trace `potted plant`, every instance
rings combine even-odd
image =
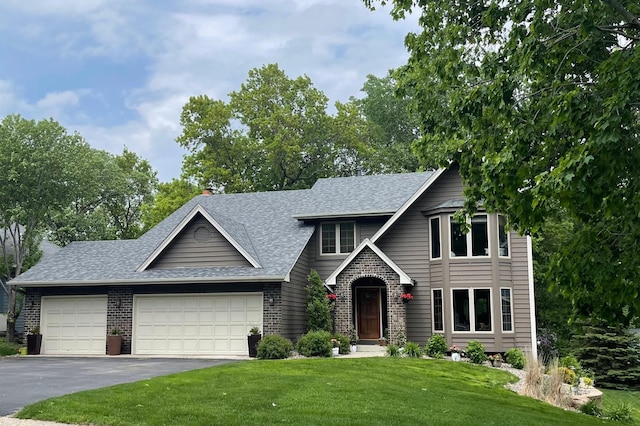
[[[383,335],[379,340],[379,345],[382,346],[387,346],[387,345],[389,338],[389,330],[390,329],[386,328]]]
[[[503,360],[503,358],[501,354],[497,353],[498,354],[491,355],[488,357],[493,367],[501,367]]]
[[[340,343],[338,339],[334,338],[331,339],[332,345],[332,355],[335,356],[339,355]]]
[[[452,345],[449,349],[451,353],[451,357],[453,361],[460,361],[461,357],[461,353],[460,355],[461,350],[455,345]]]
[[[257,346],[260,341],[262,336],[260,332],[259,328],[254,326],[250,329],[248,337],[248,344],[249,356],[254,358],[257,357]]]
[[[27,355],[39,355],[41,350],[42,339],[42,335],[40,333],[40,326],[33,326],[27,333]]]
[[[107,336],[107,355],[121,355],[122,338],[121,331],[116,327],[111,330],[110,335]]]
[[[403,293],[399,296],[403,304],[409,303],[409,301],[413,300],[414,297],[413,297],[411,293],[407,292],[408,293]]]
[[[349,327],[349,331],[350,352],[354,354],[357,350],[357,345],[358,337],[356,329],[353,327]]]

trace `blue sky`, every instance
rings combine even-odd
[[[276,62],[292,78],[305,74],[329,97],[331,104],[359,95],[367,74],[382,75],[406,62],[407,54],[403,44],[404,36],[416,28],[414,20],[394,22],[383,7],[371,13],[360,0],[65,0],[4,0],[0,19],[0,118],[16,112],[29,119],[54,118],[71,131],[77,131],[94,147],[119,154],[125,146],[151,162],[162,182],[180,175],[183,151],[174,140],[180,134],[179,113],[190,96],[205,94],[225,101],[229,92],[239,89],[250,69]]]

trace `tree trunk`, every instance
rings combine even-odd
[[[6,340],[11,343],[15,342],[15,323],[17,318],[16,311],[16,290],[14,286],[8,285],[9,289],[8,300],[7,325],[6,326]]]

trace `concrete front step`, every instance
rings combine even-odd
[[[382,347],[378,345],[361,344],[357,344],[357,352],[368,352],[381,353],[385,353],[386,351],[386,347]]]

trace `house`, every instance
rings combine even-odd
[[[505,216],[481,211],[470,220],[470,232],[465,234],[452,216],[462,205],[462,181],[455,167],[445,170],[403,174],[320,179],[311,189],[271,192],[197,196],[137,240],[75,242],[23,274],[16,282],[26,290],[26,326],[41,325],[44,354],[104,354],[106,334],[116,327],[123,332],[123,353],[168,355],[179,354],[247,355],[247,331],[257,325],[265,334],[278,333],[295,341],[305,332],[305,288],[310,270],[317,270],[328,288],[336,294],[335,325],[342,333],[355,325],[360,341],[374,343],[387,331],[392,342],[401,328],[410,340],[424,344],[433,333],[443,333],[448,343],[465,347],[468,340],[480,340],[490,352],[518,347],[535,351],[535,323],[530,239],[507,230]],[[413,300],[405,304],[400,294],[412,293]]]

